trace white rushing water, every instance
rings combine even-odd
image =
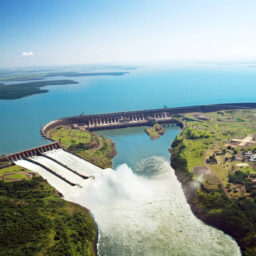
[[[54,187],[65,197],[73,193],[92,181],[97,176],[103,175],[103,170],[100,168],[82,159],[62,150],[62,149],[55,150],[49,151],[45,154],[50,157],[54,159],[67,166],[78,173],[85,176],[90,177],[89,179],[84,179],[80,176],[64,167],[55,162],[54,161],[43,156],[33,156],[28,158],[32,160],[36,163],[34,163],[23,159],[14,162],[18,165],[40,174],[44,178]],[[75,184],[75,186],[73,186],[48,171],[39,165],[35,164],[38,163],[53,171],[57,174],[71,182]]]
[[[49,172],[40,166],[36,164],[30,162],[26,160],[17,160],[19,161],[15,161],[15,164],[30,170],[39,174],[45,179],[49,182],[48,183],[58,190],[61,193],[65,196],[69,195],[75,192],[78,188],[77,186],[72,186],[67,183],[53,174]]]
[[[206,225],[195,217],[187,203],[181,186],[168,162],[162,157],[151,157],[138,163],[134,171],[124,164],[120,166],[115,170],[103,170],[79,158],[61,150],[54,150],[47,153],[47,155],[84,175],[90,174],[95,177],[85,180],[49,159],[38,156],[30,158],[53,170],[73,182],[78,182],[81,186],[72,186],[37,165],[25,160],[20,160],[15,163],[38,173],[48,180],[48,182],[63,194],[65,199],[77,203],[90,209],[99,227],[99,238],[98,249],[101,256],[174,256],[241,256],[239,247],[231,237],[216,229]]]
[[[100,168],[80,158],[61,149],[55,149],[57,150],[53,150],[43,153],[46,155],[64,164],[70,168],[74,169],[79,173],[86,176],[92,176],[100,174],[104,173],[102,172],[104,171]]]
[[[59,175],[73,183],[76,184],[82,185],[84,181],[84,179],[78,175],[72,172],[66,168],[51,160],[45,157],[39,156],[32,156],[34,157],[30,157],[30,159],[43,165],[47,167],[55,172]]]
[[[73,194],[70,194],[67,199],[89,208],[92,212],[99,227],[100,234],[99,249],[100,256],[120,256],[124,255],[131,256],[159,256],[163,255],[180,256],[236,256],[241,255],[239,247],[231,237],[218,230],[203,223],[195,217],[186,201],[181,185],[177,179],[169,163],[160,157],[151,157],[151,158],[141,161],[134,172],[126,165],[119,166],[116,171],[107,173],[106,175],[96,178],[95,181]]]

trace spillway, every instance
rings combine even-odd
[[[57,150],[53,150],[45,152],[44,154],[58,161],[79,173],[82,175],[89,176],[96,176],[101,175],[103,174],[103,170],[101,168],[94,165],[80,158],[61,149],[55,149]]]
[[[55,162],[54,161],[42,156],[35,156],[28,158],[34,161],[47,167],[55,172],[62,177],[73,183],[81,186],[84,182],[85,180],[71,171]]]
[[[59,178],[42,167],[36,164],[23,159],[21,160],[19,160],[15,161],[15,164],[30,170],[39,174],[45,179],[55,188],[61,193],[65,196],[78,190],[80,188],[77,186],[72,186],[63,180]]]
[[[103,175],[103,170],[100,168],[92,164],[61,149],[44,152],[45,156],[43,155],[37,156],[39,155],[32,156],[26,159],[21,159],[14,162],[15,164],[23,167],[39,174],[44,178],[61,193],[65,197],[68,195],[73,193],[78,190],[82,187],[85,186],[93,181],[94,177],[101,176]],[[85,176],[90,178],[87,179],[86,180]]]

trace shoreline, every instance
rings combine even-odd
[[[203,125],[200,123],[197,127],[194,123],[191,129],[191,120],[185,119],[184,128],[179,133],[176,138],[171,144],[169,151],[171,153],[170,158],[170,164],[173,169],[178,180],[181,183],[184,194],[193,214],[200,220],[206,224],[219,230],[232,237],[239,247],[242,256],[250,256],[255,255],[255,241],[254,237],[255,229],[255,223],[253,218],[250,218],[250,213],[253,214],[253,202],[250,208],[243,208],[244,204],[249,201],[248,196],[232,197],[225,191],[226,184],[223,190],[223,184],[217,180],[215,185],[211,187],[209,186],[213,183],[207,183],[199,181],[194,170],[197,166],[204,167],[205,165],[205,155],[208,148],[212,147],[212,152],[221,152],[221,147],[220,145],[217,151],[213,146],[215,137],[211,138],[199,137],[203,135],[199,132],[205,131],[206,136],[208,131],[207,128],[202,129]],[[221,156],[222,158],[218,159],[218,163],[221,167],[222,160],[228,155]],[[193,134],[189,133],[193,127],[198,133]],[[223,130],[228,129],[228,122],[226,126],[222,122]],[[198,152],[202,152],[201,156],[202,160],[198,157]],[[203,146],[206,140],[210,143],[206,146]],[[193,162],[195,158],[198,162]],[[209,130],[212,127],[210,123]],[[190,154],[195,151],[194,155]],[[193,140],[193,136],[197,138]],[[194,148],[198,148],[197,152]],[[206,174],[203,176],[208,178]],[[198,183],[198,187],[194,185]],[[236,163],[230,162],[234,165]]]
[[[183,178],[179,175],[178,171],[177,171],[172,167],[179,182],[181,183],[183,192],[186,198],[187,203],[188,203],[193,214],[200,220],[205,224],[217,229],[225,233],[225,234],[230,236],[236,242],[239,247],[241,252],[241,256],[246,256],[246,254],[244,254],[244,250],[247,248],[244,248],[238,240],[230,233],[225,230],[224,230],[217,226],[213,219],[207,221],[204,217],[197,204],[193,202],[193,198],[194,200],[196,196],[196,189],[191,186],[191,181],[186,181],[184,182]]]

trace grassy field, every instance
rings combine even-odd
[[[80,157],[100,167],[105,168],[112,167],[112,158],[116,155],[116,151],[114,143],[112,141],[97,134],[82,130],[76,129],[72,129],[66,126],[64,127],[58,127],[50,132],[48,136],[54,140],[60,141],[63,148],[68,151],[79,156]]]
[[[31,172],[24,168],[15,165],[6,168],[0,169],[0,180],[8,182],[13,181],[10,179],[18,180],[16,181],[24,179],[29,179],[29,175],[27,174],[31,173]]]
[[[95,226],[92,219],[86,210],[77,205],[73,204],[62,199],[56,191],[44,180],[39,175],[35,177],[17,182],[6,182],[0,181],[0,223],[1,227],[0,232],[0,256],[19,256],[23,255],[30,256],[85,256],[95,255],[93,247],[96,236]],[[11,170],[2,170],[3,173]],[[30,172],[27,170],[21,170],[25,172]]]
[[[212,163],[211,166],[211,170],[227,185],[228,176],[232,169],[232,172],[239,170],[246,173],[256,173],[256,171],[248,164],[247,168],[238,167],[237,164],[241,162],[231,158],[234,158],[244,151],[256,149],[256,147],[242,148],[236,147],[238,148],[233,149],[226,146],[230,139],[236,138],[241,139],[245,137],[249,134],[256,134],[256,111],[252,110],[232,110],[228,111],[222,111],[210,113],[206,113],[209,120],[204,121],[195,119],[193,113],[184,116],[191,121],[185,121],[185,128],[180,136],[182,140],[182,147],[183,145],[182,155],[186,158],[188,171],[194,175],[194,167],[206,166],[205,161],[213,155],[217,162],[216,164]]]
[[[256,256],[256,185],[254,185],[252,174],[256,174],[256,169],[252,163],[244,157],[244,152],[251,150],[256,153],[256,146],[238,147],[230,144],[230,139],[242,139],[248,135],[252,135],[256,136],[256,110],[228,110],[209,113],[204,113],[204,119],[198,117],[196,113],[185,114],[183,118],[184,128],[181,133],[175,140],[172,145],[172,166],[174,167],[179,178],[184,184],[194,184],[193,182],[200,182],[193,197],[189,196],[189,200],[193,210],[198,216],[206,222],[223,230],[234,237],[241,247],[244,255]],[[191,190],[196,190],[192,186]]]

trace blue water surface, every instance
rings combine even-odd
[[[0,152],[1,154],[14,152],[47,143],[48,142],[40,136],[40,129],[49,121],[63,117],[78,115],[82,113],[102,113],[115,111],[138,110],[152,108],[160,108],[164,106],[173,107],[203,104],[239,102],[256,102],[256,69],[243,66],[203,66],[200,65],[191,67],[140,68],[122,76],[80,77],[71,78],[80,82],[78,85],[49,86],[50,93],[39,94],[16,100],[0,100]]]

